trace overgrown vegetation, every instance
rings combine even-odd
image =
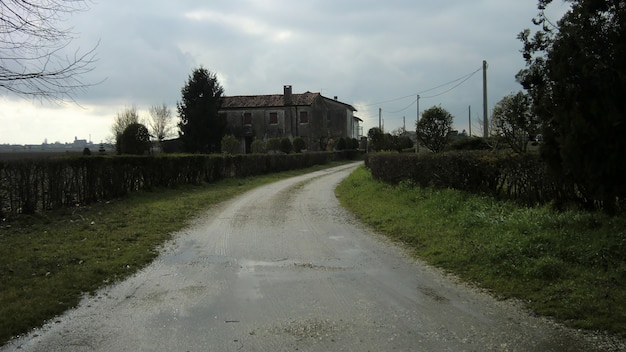
[[[186,226],[190,220],[217,203],[250,189],[283,178],[338,165],[333,163],[306,169],[243,179],[227,179],[213,184],[189,185],[173,190],[157,190],[135,193],[126,198],[92,205],[69,208],[33,215],[25,215],[0,223],[0,318],[0,346],[12,337],[26,332],[78,303],[84,293],[89,293],[127,277],[152,261],[158,253],[158,248],[171,237],[172,233]]]
[[[391,185],[374,180],[366,169],[360,168],[336,188],[341,202],[367,224],[412,248],[416,256],[489,290],[501,298],[518,298],[537,313],[553,317],[572,327],[608,331],[626,338],[626,218],[576,211],[556,212],[550,206],[526,207],[484,196],[474,195],[456,190],[415,187],[405,182],[397,185]]]

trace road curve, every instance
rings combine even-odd
[[[573,332],[529,315],[509,302],[500,302],[406,256],[402,249],[364,227],[340,206],[334,194],[334,187],[359,164],[351,164],[280,181],[251,191],[209,211],[191,226],[178,234],[153,264],[127,280],[83,300],[80,306],[30,334],[3,347],[3,351],[391,351],[593,351],[593,345]]]

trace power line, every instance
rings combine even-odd
[[[476,71],[473,72],[473,73],[463,80],[456,85],[449,89],[441,93],[435,95],[422,97],[420,98],[432,98],[440,96],[445,94],[453,90],[458,87],[464,83],[481,70],[483,68],[481,68]]]
[[[405,111],[406,110],[410,108],[415,104],[416,104],[417,100],[413,100],[410,105],[409,105],[402,109],[395,111],[387,111],[383,109],[383,111],[388,112],[386,113],[394,114]]]
[[[423,99],[434,98],[443,95],[444,95],[460,86],[476,74],[479,71],[475,71],[460,82],[454,86],[447,90],[438,94],[433,95],[429,96],[421,96],[419,97]],[[402,109],[395,111],[387,111],[383,109],[383,111],[384,111],[391,114],[402,112],[412,107],[417,101],[418,100],[413,100],[410,105],[409,105]]]
[[[426,98],[430,98],[439,96],[445,94],[461,85],[462,84],[477,73],[483,68],[479,67],[478,69],[472,72],[454,80],[445,83],[413,94],[396,98],[391,99],[371,104],[363,105],[365,107],[384,104],[412,97],[438,89],[457,82],[462,81],[450,89],[442,93],[433,96],[423,97]],[[400,112],[407,109],[412,106],[412,104],[407,107],[396,112]]]

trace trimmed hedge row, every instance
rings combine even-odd
[[[141,156],[90,156],[70,158],[13,160],[0,162],[0,217],[19,214],[31,214],[38,211],[79,204],[85,204],[117,198],[139,190],[149,190],[153,188],[171,188],[188,184],[210,183],[226,178],[245,177],[302,168],[329,163],[334,160],[357,159],[361,154],[347,152],[325,152],[282,155],[284,154],[220,155],[166,155],[153,157]]]
[[[450,188],[476,193],[487,194],[498,198],[514,200],[528,205],[543,204],[554,202],[557,206],[574,202],[584,202],[574,184],[559,179],[549,172],[547,166],[536,154],[523,154],[496,153],[484,151],[460,151],[426,155],[381,153],[366,155],[366,165],[371,171],[373,177],[384,182],[395,184],[402,182],[410,182],[423,187]]]

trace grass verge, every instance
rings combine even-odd
[[[608,217],[602,214],[575,211],[555,212],[549,206],[530,208],[453,190],[424,189],[407,185],[392,186],[375,181],[367,170],[361,167],[338,186],[337,192],[342,204],[375,229],[411,247],[416,256],[491,291],[496,297],[521,299],[533,312],[552,317],[572,327],[604,331],[626,338],[626,217]]]
[[[84,293],[92,293],[104,286],[128,277],[151,262],[158,254],[159,247],[170,238],[173,233],[188,225],[189,221],[216,204],[251,189],[277,180],[343,164],[333,163],[306,169],[243,179],[231,179],[213,184],[183,187],[173,190],[159,190],[151,192],[141,192],[116,201],[40,214],[35,216],[23,216],[13,220],[0,222],[0,346],[13,337],[24,333],[79,303]]]

